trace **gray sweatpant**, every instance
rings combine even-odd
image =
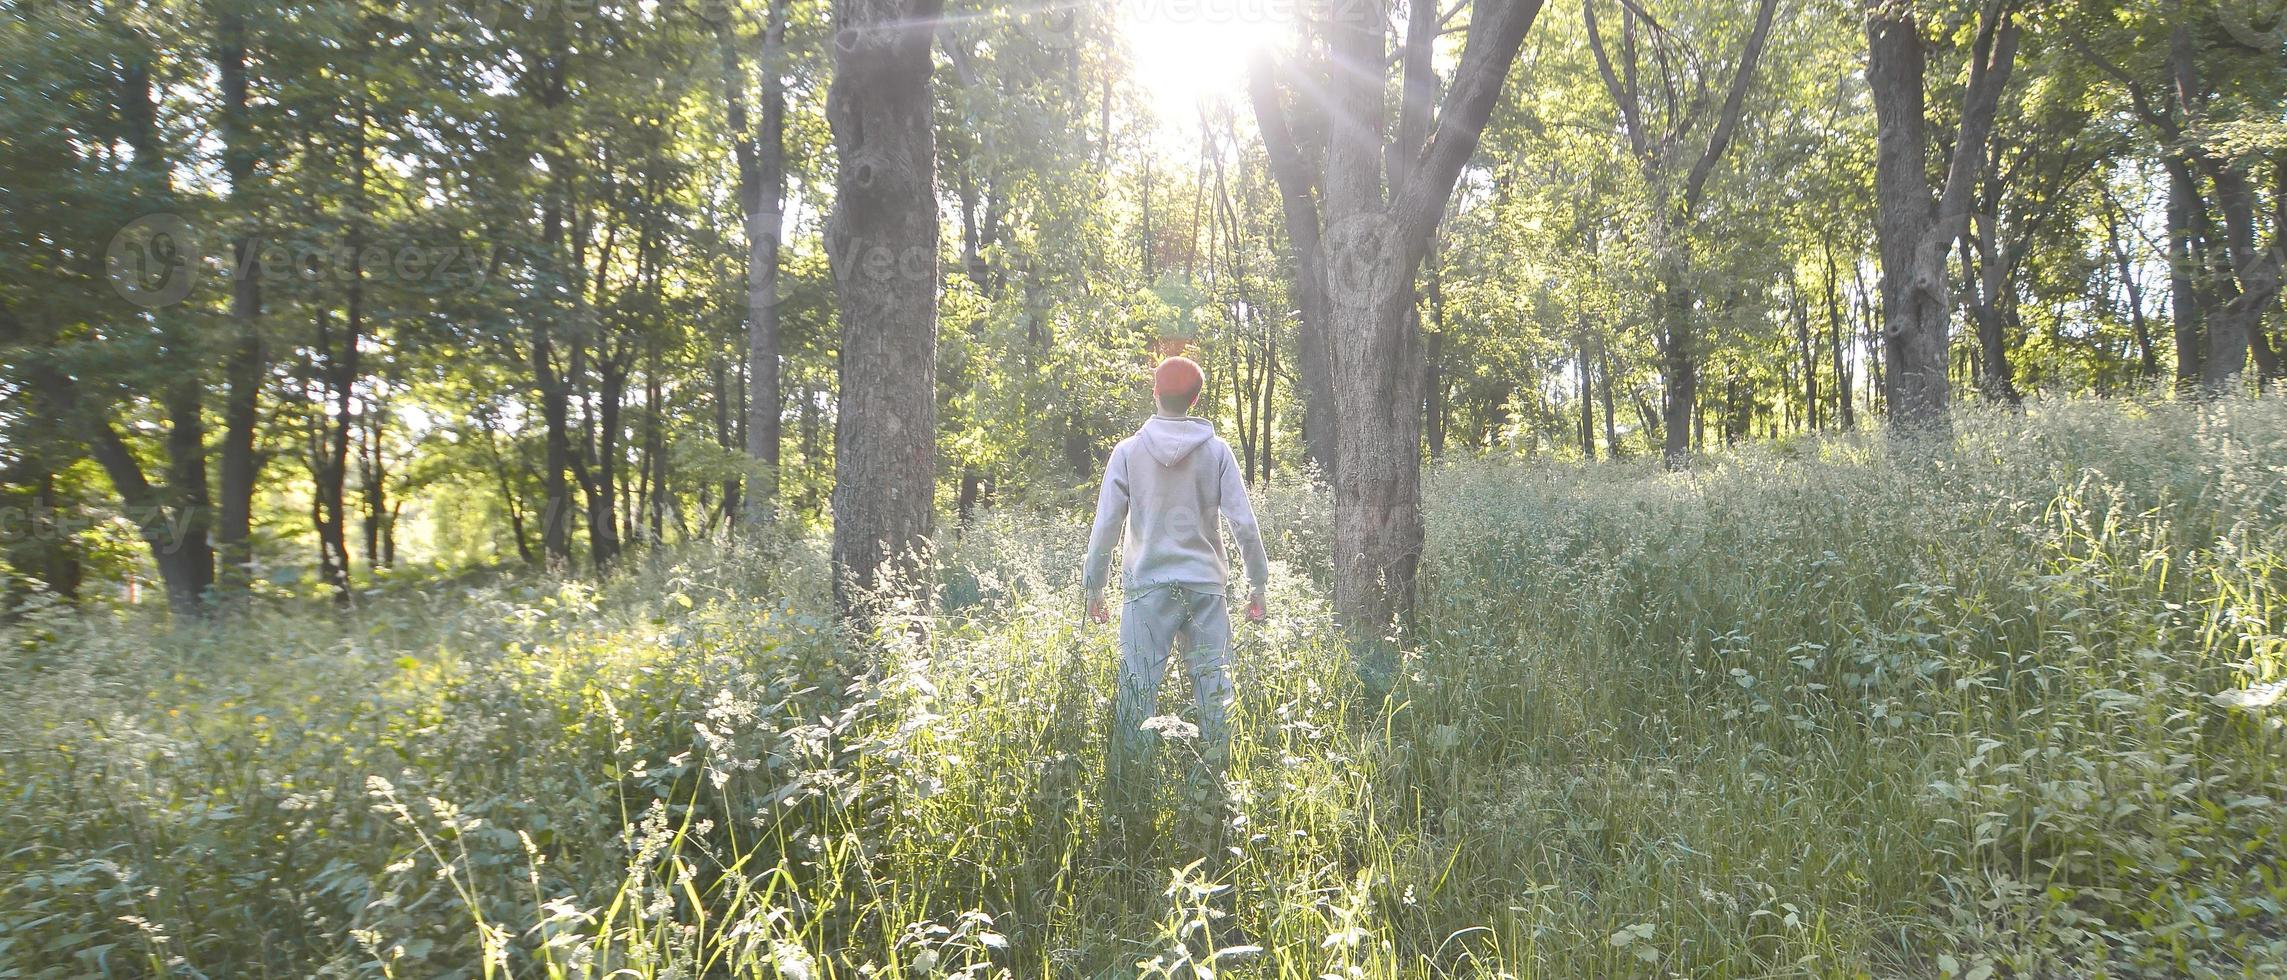
[[[1197,713],[1200,753],[1218,781],[1229,760],[1229,708],[1234,695],[1229,666],[1230,626],[1225,596],[1159,585],[1129,595],[1122,610],[1119,631],[1121,659],[1108,766],[1113,805],[1126,806],[1148,777],[1158,734],[1142,730],[1143,723],[1153,715],[1172,649],[1180,646]]]

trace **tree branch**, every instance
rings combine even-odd
[[[1434,0],[1409,0],[1406,37],[1401,52],[1401,95],[1398,123],[1388,165],[1389,179],[1393,185],[1402,185],[1408,168],[1422,150],[1427,135],[1436,81],[1432,57],[1437,31],[1430,18],[1435,15]]]
[[[1601,77],[1622,118],[1623,127],[1633,153],[1648,180],[1652,164],[1642,126],[1639,107],[1633,91],[1623,85],[1614,70],[1604,47],[1595,12],[1595,0],[1583,0],[1582,7],[1588,42]]]
[[[1706,181],[1731,140],[1743,111],[1743,103],[1754,76],[1756,67],[1767,40],[1777,0],[1762,0],[1758,8],[1756,22],[1742,49],[1741,60],[1707,146],[1687,177],[1684,192],[1684,207],[1687,214],[1696,209]]]
[[[1997,113],[2000,96],[2011,73],[2019,34],[2008,0],[1994,0],[1988,3],[1973,50],[1972,72],[1964,91],[1962,120],[1943,188],[1938,200],[1934,233],[1949,236],[1958,233],[1970,207],[1972,190]]]
[[[1320,219],[1311,173],[1305,164],[1279,96],[1273,65],[1267,54],[1259,51],[1251,58],[1248,90],[1265,146],[1268,163],[1281,194],[1288,233],[1298,254],[1315,254],[1319,235]]]
[[[1522,46],[1523,39],[1542,6],[1542,0],[1475,0],[1470,29],[1458,69],[1436,116],[1436,130],[1417,165],[1411,168],[1403,187],[1395,188],[1392,211],[1398,231],[1409,250],[1419,253],[1445,210],[1445,203],[1464,166],[1474,151],[1505,79]]]

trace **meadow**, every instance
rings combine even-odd
[[[1169,723],[1152,832],[1110,839],[1098,821],[1114,630],[1080,622],[1080,507],[993,511],[945,541],[942,599],[864,645],[834,627],[822,538],[796,529],[635,559],[601,583],[500,573],[382,583],[346,612],[316,600],[266,602],[215,623],[170,626],[147,608],[40,609],[5,627],[0,691],[0,977],[897,977],[2259,976],[2287,974],[2286,737],[2287,403],[2035,402],[2024,415],[1963,415],[1946,451],[1846,435],[1757,445],[1672,475],[1647,462],[1447,462],[1431,474],[1422,609],[1391,704],[1367,704],[1326,608],[1328,499],[1305,485],[1271,487],[1259,502],[1274,559],[1271,623],[1238,630],[1236,760],[1221,793],[1183,764],[1189,731]]]

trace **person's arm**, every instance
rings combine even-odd
[[[1129,501],[1129,491],[1125,471],[1125,454],[1122,448],[1115,448],[1106,466],[1083,567],[1083,582],[1090,616],[1100,621],[1106,618],[1102,594],[1108,584],[1112,545],[1123,533]]]
[[[1260,532],[1237,461],[1227,443],[1222,445],[1223,466],[1219,496],[1222,515],[1229,524],[1240,551],[1249,588],[1249,599],[1247,614],[1250,619],[1261,619],[1265,613],[1264,606],[1268,575],[1267,555]]]

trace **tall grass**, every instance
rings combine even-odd
[[[164,629],[131,609],[41,613],[11,628],[0,729],[0,976],[1176,976],[1347,977],[2276,975],[2287,960],[2282,708],[2282,557],[2287,555],[2287,405],[2252,401],[2211,408],[2122,402],[2041,404],[2022,417],[1970,417],[1950,453],[1897,452],[1868,437],[1752,449],[1678,476],[1635,465],[1452,464],[1433,474],[1422,613],[1392,707],[1366,708],[1323,599],[1326,500],[1282,487],[1264,505],[1275,557],[1272,624],[1239,632],[1236,755],[1225,792],[1204,783],[1176,726],[1147,833],[1105,835],[1099,807],[1114,635],[1075,616],[1080,515],[994,514],[948,543],[946,601],[861,654],[831,628],[817,543],[788,535],[656,558],[604,584],[516,581],[379,595],[353,613],[278,606],[210,626]]]

